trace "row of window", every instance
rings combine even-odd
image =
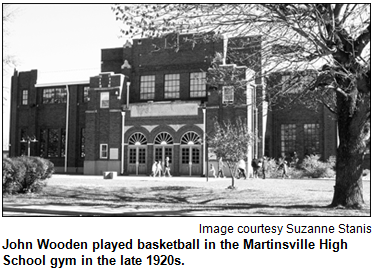
[[[39,147],[38,149],[40,157],[53,158],[61,158],[65,157],[66,132],[65,128],[44,128],[40,130],[39,137],[35,138],[37,143]],[[84,128],[82,128],[80,135],[80,155],[82,158],[85,157],[85,145]],[[27,142],[20,142],[20,155],[27,155]],[[20,134],[20,138],[23,139],[27,138],[26,129],[21,129]]]
[[[190,162],[193,164],[200,164],[200,148],[189,148],[183,147],[181,155],[181,164],[189,164]],[[129,164],[146,164],[146,148],[129,148]],[[155,160],[162,161],[164,157],[169,157],[169,163],[173,163],[172,147],[166,147],[163,149],[159,147],[155,149]],[[100,159],[108,159],[108,144],[100,144]]]
[[[181,144],[184,145],[197,145],[201,144],[201,140],[200,136],[196,133],[191,131],[184,134],[181,139]],[[174,143],[173,137],[170,134],[166,132],[161,132],[155,137],[154,144],[159,145],[169,145]],[[147,144],[147,140],[144,134],[140,133],[141,132],[136,132],[130,136],[128,141],[130,146],[131,145],[145,145]]]
[[[181,144],[184,145],[200,145],[201,143],[201,139],[199,135],[196,133],[191,131],[184,134],[181,139]],[[130,136],[128,141],[130,146],[134,146],[147,145],[147,140],[144,134],[140,133],[141,132],[136,132]],[[165,132],[161,132],[156,136],[154,141],[155,145],[170,145],[174,143],[172,136],[169,133]],[[108,157],[108,144],[100,144],[100,159],[107,159]],[[156,158],[157,156],[157,148],[156,150]]]
[[[302,128],[304,143],[303,142],[304,150],[305,154],[320,154],[320,138],[319,136],[320,132],[320,128],[319,124],[304,124]],[[296,124],[281,124],[281,151],[282,155],[286,155],[292,153],[296,151],[296,142],[298,137],[297,133]]]
[[[193,98],[206,97],[206,72],[197,72],[195,73],[190,73],[190,97]],[[180,99],[180,74],[166,74],[164,77],[164,99]],[[156,75],[146,75],[140,77],[140,100],[150,100],[155,99],[155,89]]]
[[[200,162],[200,149],[198,148],[182,148],[181,159],[181,163],[184,164],[199,164]],[[129,164],[146,164],[146,149],[144,148],[134,149],[136,148],[133,148],[129,149]],[[160,161],[162,161],[164,157],[169,157],[169,163],[172,164],[173,162],[172,148],[164,148],[164,155],[163,157],[163,149],[159,148],[155,148],[155,160]],[[105,150],[104,152],[102,153],[107,154]]]
[[[206,72],[197,72],[195,73],[190,73],[190,97],[193,98],[206,97]],[[42,90],[42,104],[51,104],[66,103],[67,99],[67,92],[66,87],[57,87],[53,88],[46,88]],[[180,99],[180,74],[166,74],[164,78],[165,79],[164,86],[164,99]],[[146,75],[140,77],[140,100],[151,100],[155,99],[155,85],[156,79],[155,75]],[[100,108],[109,108],[109,92],[104,92],[101,96]],[[28,90],[22,90],[22,94],[21,105],[28,105]],[[88,102],[88,97],[89,87],[85,86],[83,90],[83,102]]]
[[[42,90],[42,103],[45,104],[55,104],[66,103],[67,101],[67,92],[65,87],[59,87],[55,88],[46,88]],[[21,106],[22,105],[27,105],[28,103],[28,90],[22,90]],[[89,87],[85,86],[83,90],[83,102],[87,102],[89,100],[88,97],[88,93]]]

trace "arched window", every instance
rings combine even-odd
[[[165,132],[162,132],[158,134],[155,139],[155,144],[160,145],[174,144],[173,143],[173,139],[171,135],[169,133]]]
[[[196,145],[201,144],[201,139],[199,135],[197,133],[193,132],[188,132],[183,135],[181,140],[181,144],[186,145]]]
[[[129,145],[145,145],[147,144],[147,140],[145,136],[143,136],[145,135],[139,132],[135,132],[137,133],[132,134],[129,139]]]

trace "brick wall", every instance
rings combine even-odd
[[[20,133],[23,128],[28,136],[35,136],[38,141],[37,143],[31,143],[31,148],[30,155],[35,156],[40,156],[40,133],[41,129],[59,129],[59,133],[62,129],[66,129],[66,103],[43,104],[42,101],[44,87],[36,87],[37,81],[37,71],[33,70],[28,72],[15,73],[12,79],[12,92],[11,101],[12,105],[11,110],[12,125],[11,126],[11,156],[19,156],[21,145],[26,143],[20,143],[21,138]],[[81,129],[84,128],[85,120],[85,116],[84,112],[87,106],[83,101],[83,91],[84,85],[69,85],[69,124],[67,137],[68,145],[68,149],[64,151],[67,155],[67,163],[68,171],[73,173],[82,171],[83,161],[80,151]],[[64,170],[65,162],[65,157],[44,157],[51,160],[55,165],[58,173]],[[22,90],[28,89],[28,105],[21,105]],[[67,85],[61,85],[60,87],[64,87]],[[53,88],[58,86],[49,86]]]

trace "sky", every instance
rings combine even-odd
[[[16,60],[16,67],[11,67],[8,72],[3,74],[3,85],[8,92],[10,88],[10,80],[14,68],[20,71],[38,70],[38,84],[44,83],[78,81],[88,80],[90,76],[95,76],[100,72],[101,56],[101,49],[108,48],[121,47],[126,42],[126,38],[120,38],[120,24],[116,21],[110,5],[106,4],[15,4],[10,7],[14,14],[7,27],[8,35],[4,35],[4,42],[8,45],[4,53],[13,55]],[[9,98],[3,108],[3,148],[8,146],[9,130]],[[6,91],[5,96],[10,95]]]

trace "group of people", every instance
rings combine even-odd
[[[224,168],[225,166],[221,157],[218,161],[218,173],[216,176],[215,166],[214,168],[213,164],[210,164],[210,170],[209,170],[215,178],[225,178],[224,173]],[[242,178],[246,179],[247,178],[246,171],[246,165],[244,160],[242,159],[238,162],[237,166],[238,174],[238,178]]]
[[[170,158],[166,157],[163,168],[162,161],[156,160],[152,166],[152,172],[151,177],[156,177],[157,175],[160,177],[165,176],[172,177],[170,170]],[[258,178],[261,171],[262,178],[265,179],[266,177],[266,173],[268,165],[268,159],[265,155],[262,159],[257,159],[256,157],[252,160],[251,165],[253,169],[253,178]],[[215,167],[210,163],[210,171],[215,178],[225,178],[224,173],[224,168],[225,166],[221,156],[218,162],[218,174],[216,175]],[[237,170],[238,178],[242,178],[247,179],[246,170],[246,166],[245,162],[242,158],[237,165]],[[286,159],[280,159],[279,167],[282,171],[282,178],[288,178],[288,169],[289,165]]]
[[[163,169],[162,161],[158,160],[154,161],[153,165],[152,166],[152,172],[151,177],[156,177],[157,175],[160,177],[162,177],[162,175],[166,177],[168,174],[168,177],[172,177],[171,173],[170,172],[170,158],[166,156],[164,164],[164,168]]]
[[[253,178],[259,178],[260,173],[261,174],[263,179],[266,179],[266,176],[268,168],[268,164],[269,160],[265,155],[262,159],[257,159],[256,157],[252,160],[251,165],[253,169]],[[213,164],[210,164],[210,171],[215,178],[225,177],[223,172],[224,164],[222,160],[222,158],[220,158],[218,162],[218,173],[216,176],[216,172],[214,167]],[[246,169],[246,165],[245,161],[242,159],[238,162],[237,167],[237,178],[242,178],[246,179],[247,178]],[[281,177],[284,178],[289,178],[288,174],[289,162],[285,159],[280,159],[278,170],[282,170],[282,174]]]
[[[259,172],[263,173],[262,174],[262,178],[264,179],[266,178],[266,174],[268,167],[268,159],[265,155],[263,158],[264,159],[258,159],[255,157],[252,161],[251,165],[253,169],[253,176],[254,178],[258,178],[259,176]],[[278,169],[282,170],[282,174],[281,177],[284,178],[288,178],[288,170],[289,164],[286,159],[280,159],[280,161]]]

